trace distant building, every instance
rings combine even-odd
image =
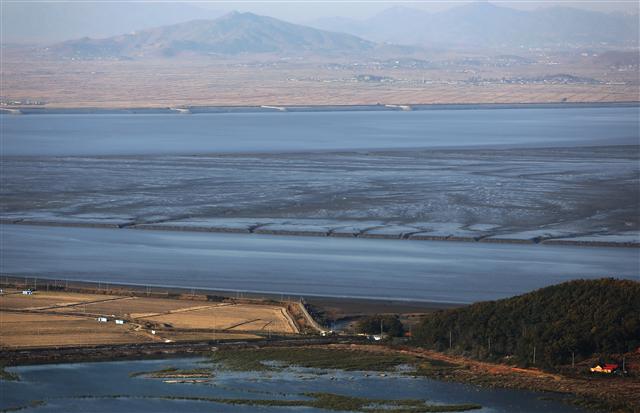
[[[616,372],[619,368],[619,364],[599,364],[589,370],[592,372],[607,374],[611,374]]]
[[[31,295],[33,294],[32,290],[28,289],[27,290],[23,290],[22,293],[24,295]]]
[[[106,317],[98,317],[97,320],[99,322],[105,323],[109,321],[108,320]]]
[[[123,321],[125,320],[117,319],[115,320],[115,324],[122,325],[126,322]]]

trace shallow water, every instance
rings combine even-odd
[[[175,360],[131,361],[48,365],[14,367],[7,370],[20,374],[21,382],[1,382],[0,408],[25,406],[34,400],[44,400],[46,405],[28,409],[24,412],[111,412],[115,411],[158,412],[252,412],[256,411],[275,412],[319,412],[324,410],[299,407],[292,408],[278,407],[272,408],[189,401],[176,401],[148,398],[175,396],[251,399],[299,399],[304,392],[322,392],[372,398],[405,399],[422,399],[431,403],[459,404],[474,403],[484,406],[478,413],[529,413],[540,412],[577,413],[583,410],[556,401],[542,400],[550,395],[523,391],[478,388],[470,385],[440,382],[428,379],[392,374],[382,377],[376,374],[369,375],[361,372],[319,371],[308,369],[290,368],[280,372],[255,372],[241,373],[217,371],[210,384],[167,384],[160,379],[130,378],[129,373],[158,370],[168,367],[185,368],[198,367],[198,359],[173,359]],[[108,396],[119,395],[130,397],[82,399],[78,396]]]
[[[3,156],[25,156],[195,154],[233,152],[274,152],[390,148],[519,147],[638,144],[638,107],[570,108],[447,110],[402,112],[242,113],[181,115],[161,114],[119,114],[43,115],[3,116],[0,122]]]
[[[315,295],[466,303],[507,297],[576,278],[622,277],[640,280],[640,250],[635,248],[602,248],[522,244],[496,244],[467,242],[386,240],[158,231],[10,225],[3,225],[1,233],[0,271],[5,274],[88,281],[238,291],[248,291],[305,296]]]

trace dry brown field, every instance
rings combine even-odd
[[[198,302],[184,300],[151,298],[128,297],[121,297],[123,298],[107,301],[103,301],[93,302],[76,306],[76,311],[81,311],[93,314],[116,315],[138,318],[147,315],[151,315],[190,307],[198,304]],[[62,308],[52,310],[58,312],[64,312],[68,309]]]
[[[190,60],[92,61],[50,60],[5,51],[0,83],[4,96],[11,99],[33,99],[47,102],[46,107],[66,108],[77,107],[111,108],[192,106],[263,105],[338,105],[484,103],[521,103],[638,101],[640,89],[636,74],[594,65],[588,61],[570,60],[560,62],[556,65],[538,64],[505,68],[487,67],[453,67],[446,69],[398,69],[367,67],[351,68],[348,61],[336,68],[328,65],[334,62],[284,62],[280,61],[256,63],[229,60],[197,59]],[[464,82],[470,78],[494,79],[548,75],[563,73],[597,79],[602,84],[470,84]],[[391,77],[394,82],[354,82],[354,76],[364,74]]]
[[[72,306],[84,303],[94,302],[114,299],[123,297],[110,296],[94,294],[83,294],[59,292],[41,292],[31,295],[24,295],[19,291],[12,290],[4,294],[0,295],[0,309],[44,309],[59,306]]]
[[[190,309],[149,317],[142,318],[139,320],[150,320],[156,322],[169,324],[178,329],[212,329],[226,331],[257,331],[287,333],[298,333],[297,329],[283,307],[274,306],[243,304],[225,305],[195,306]]]
[[[19,313],[0,311],[0,346],[7,348],[57,347],[108,344],[141,343],[154,341],[145,334],[134,330],[134,325],[117,325],[113,322],[105,323],[98,323],[97,319],[65,315],[56,315],[41,313]]]
[[[265,334],[274,333],[298,333],[298,328],[284,307],[249,303],[218,303],[195,299],[171,299],[148,297],[37,291],[32,295],[22,295],[20,290],[6,290],[0,296],[0,348],[23,348],[81,346],[109,344],[210,340],[244,340],[261,339],[254,332]],[[99,315],[110,319],[107,323],[97,322]],[[124,325],[115,325],[115,318],[126,320]]]

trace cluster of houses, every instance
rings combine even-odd
[[[100,323],[106,323],[110,320],[106,317],[98,317],[97,320]],[[121,325],[125,324],[125,321],[121,319],[115,319],[115,324]]]

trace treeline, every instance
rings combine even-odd
[[[402,324],[397,315],[372,315],[361,319],[357,321],[355,328],[358,333],[373,334],[385,334],[390,337],[399,337],[403,336],[404,332],[403,324]]]
[[[478,303],[463,308],[436,312],[428,316],[413,330],[414,340],[417,344],[440,350],[449,350],[476,358],[509,361],[522,365],[549,367],[571,363],[573,358],[578,361],[596,354],[617,354],[640,348],[640,282],[614,279],[594,280],[577,280],[541,289],[521,296],[495,301]]]

